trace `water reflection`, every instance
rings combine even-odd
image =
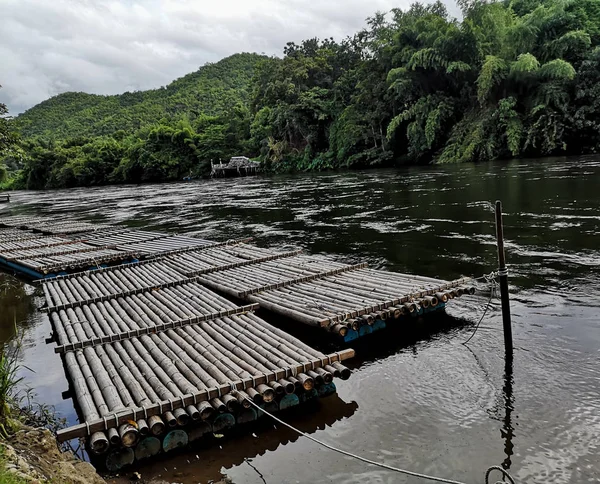
[[[16,333],[17,326],[22,327],[26,332],[30,319],[31,313],[35,311],[34,298],[33,299],[34,288],[26,284],[10,275],[0,272],[0,346],[13,338]]]
[[[505,370],[503,392],[505,410],[505,414],[501,431],[502,436],[505,440],[505,447],[506,458],[502,463],[502,467],[507,470],[511,470],[511,458],[513,454],[513,448],[514,428],[512,420],[512,414],[514,410],[513,383],[513,358],[507,358],[505,364]]]

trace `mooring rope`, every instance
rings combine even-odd
[[[475,329],[469,338],[461,344],[465,345],[470,342],[477,332],[479,327],[486,315],[491,305],[491,301],[496,294],[498,285],[497,279],[498,275],[500,275],[498,271],[494,271],[489,274],[485,274],[478,278],[473,279],[478,281],[483,280],[489,285],[490,295],[483,313],[475,328]]]
[[[467,345],[475,335],[488,310],[490,308],[492,299],[494,295],[494,291],[490,291],[490,296],[484,311],[473,332],[469,338],[465,341],[460,344]]]
[[[259,411],[264,413],[277,422],[304,437],[328,449],[343,455],[359,460],[368,464],[383,468],[388,470],[423,479],[450,484],[467,484],[463,482],[429,475],[391,466],[386,464],[371,460],[366,458],[335,447],[311,436],[283,421],[269,412],[263,409],[248,397],[242,397],[246,400]],[[496,466],[491,466],[486,473],[486,484],[488,477],[493,470],[501,469],[510,480],[512,484],[516,484],[511,476],[503,469]],[[235,394],[239,395],[236,389]]]

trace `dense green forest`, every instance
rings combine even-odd
[[[109,96],[66,93],[47,100],[0,127],[0,151],[11,186],[34,188],[70,187],[111,183],[177,180],[185,176],[206,174],[212,160],[225,159],[239,153],[258,158],[269,172],[404,164],[467,162],[524,156],[590,153],[600,150],[600,0],[511,0],[494,2],[459,0],[463,13],[461,20],[450,17],[443,3],[415,4],[405,11],[397,9],[368,18],[365,29],[341,41],[310,39],[298,44],[288,42],[282,59],[242,53],[207,66],[160,89]],[[3,148],[3,136],[17,142],[10,150]]]

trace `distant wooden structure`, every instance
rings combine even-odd
[[[0,203],[6,203],[10,202],[10,195],[8,194],[0,194]]]
[[[256,175],[260,170],[260,162],[253,161],[246,157],[242,156],[238,156],[236,157],[232,157],[227,164],[220,162],[218,164],[211,161],[211,177],[228,177],[243,176]]]

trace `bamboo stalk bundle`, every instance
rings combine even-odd
[[[0,242],[24,241],[26,240],[37,239],[42,237],[40,234],[27,230],[15,228],[0,228]]]
[[[65,270],[70,270],[83,267],[94,266],[98,266],[99,264],[116,262],[128,259],[136,256],[137,254],[120,251],[113,249],[97,249],[95,250],[87,250],[83,252],[76,252],[67,254],[21,259],[12,259],[15,263],[34,270],[40,273],[47,274],[51,272]]]
[[[238,297],[244,297],[252,293],[262,292],[271,288],[289,286],[305,280],[321,278],[338,272],[351,271],[364,267],[364,264],[353,266],[328,266],[319,270],[315,267],[298,267],[287,264],[300,255],[281,261],[275,261],[262,263],[255,266],[247,266],[199,276],[199,280],[204,284],[218,291]]]
[[[50,308],[50,316],[56,331],[59,344],[80,343],[84,340],[96,338],[103,342],[109,337],[120,340],[131,334],[139,334],[198,323],[199,321],[230,314],[247,312],[252,307],[239,307],[198,284],[186,284],[179,287],[174,287],[158,291],[150,291],[124,297],[58,309]],[[46,284],[43,289],[48,290],[49,297],[53,300],[64,301],[69,299],[67,289],[54,284]],[[85,339],[76,338],[68,331],[86,324],[91,328]]]
[[[165,259],[173,268],[190,277],[201,274],[254,264],[295,256],[301,251],[281,252],[273,254],[273,252],[260,249],[256,249],[246,244],[241,244],[233,248],[225,246],[207,250],[176,255],[168,257]]]
[[[37,258],[57,256],[68,255],[74,253],[83,253],[96,251],[100,248],[85,243],[69,241],[64,244],[28,248],[24,249],[19,249],[8,251],[3,251],[0,255],[8,260],[30,259]],[[106,249],[111,247],[103,247]]]
[[[198,403],[210,401],[216,411],[225,410],[236,413],[241,408],[238,397],[227,396],[228,390],[222,387],[230,382],[242,382],[231,387],[246,390],[248,396],[255,399],[258,394],[264,402],[273,401],[278,393],[280,397],[296,390],[295,382],[299,381],[304,389],[311,390],[316,383],[329,381],[341,372],[335,368],[336,361],[354,353],[339,354],[326,356],[301,343],[253,315],[239,315],[161,332],[67,352],[64,356],[71,361],[73,353],[88,385],[82,395],[92,394],[97,416],[106,417],[105,425],[108,429],[122,425],[120,408],[136,407],[134,418],[144,416],[142,425],[153,428],[152,415],[163,415],[163,420],[175,425],[187,425],[190,421],[202,418],[205,407],[201,407]],[[123,427],[119,433],[111,432],[111,441],[130,446],[135,440],[132,427]],[[67,337],[81,339],[93,332],[93,327],[80,325],[66,328]],[[185,401],[188,396],[200,393],[207,397],[194,404]],[[223,396],[212,396],[215,387],[223,391]],[[161,403],[157,413],[153,405],[158,401]],[[148,414],[148,401],[153,410]],[[76,399],[82,391],[76,391]],[[111,421],[116,413],[116,422]]]
[[[98,231],[84,236],[87,242],[91,244],[103,246],[108,245],[116,245],[143,242],[162,238],[166,235],[160,232],[114,228]]]
[[[41,236],[37,235],[33,238],[25,236],[25,238],[18,238],[9,240],[5,240],[1,237],[3,235],[0,231],[0,252],[8,252],[38,248],[43,248],[64,245],[76,243],[76,242],[66,238],[53,236]]]
[[[66,279],[62,277],[43,282],[43,286],[61,286],[66,283],[71,289],[72,297],[66,298],[58,298],[48,297],[49,304],[47,310],[74,306],[120,296],[124,296],[146,291],[167,288],[180,283],[198,281],[198,277],[186,278],[179,273],[166,261],[161,260],[143,265],[125,266],[109,272],[88,274],[87,273]],[[250,259],[228,265],[233,266],[248,265],[293,256],[298,253],[294,252],[274,254],[260,259]],[[206,273],[219,270],[224,266],[210,266],[210,268],[198,272]],[[212,258],[213,254],[221,252],[221,247],[213,250],[208,258]],[[218,264],[224,260],[213,260]],[[189,254],[184,254],[186,262]]]
[[[135,251],[144,255],[151,255],[163,252],[212,245],[212,242],[207,240],[182,236],[177,235],[167,236],[161,236],[163,237],[142,241],[132,242],[117,246],[119,249],[129,251]]]
[[[2,217],[0,220],[0,225],[7,227],[26,228],[35,228],[36,224],[47,223],[51,222],[53,219],[46,217],[30,216],[25,215],[21,216],[12,216]]]
[[[48,303],[48,310],[60,307],[72,306],[85,303],[152,290],[165,288],[183,281],[185,277],[174,271],[171,267],[160,261],[156,261],[145,265],[122,266],[112,271],[84,273],[76,277],[64,278],[57,278],[43,282],[44,288],[48,290],[52,287],[55,291],[64,286],[71,288],[72,297],[66,298],[60,296],[60,290],[58,298],[51,297],[47,299]]]
[[[344,329],[338,323],[350,320],[353,329],[357,318],[362,318],[366,324],[373,324],[375,319],[398,318],[404,312],[414,312],[418,307],[412,302],[416,299],[423,308],[432,308],[449,299],[466,292],[460,289],[470,279],[461,279],[450,282],[432,279],[419,280],[411,276],[405,276],[367,269],[360,269],[288,285],[281,288],[276,287],[244,296],[244,292],[237,294],[250,302],[256,302],[266,309],[310,325],[327,327],[332,331],[344,335]],[[473,287],[469,286],[466,293],[473,292]],[[228,285],[229,294],[235,290]]]
[[[94,268],[94,274],[120,271],[124,268],[132,268],[140,266],[154,264],[158,261],[165,261],[172,273],[176,274],[180,277],[184,278],[185,274],[176,268],[171,263],[171,258],[177,259],[179,257],[184,255],[189,252],[196,253],[205,250],[221,248],[220,249],[232,250],[242,242],[236,241],[229,241],[221,243],[214,243],[204,246],[177,250],[159,254],[145,260],[132,262],[117,266],[97,268]],[[67,279],[87,275],[89,271],[62,275],[57,276],[53,279]],[[210,270],[220,270],[220,268],[214,268]],[[272,250],[268,252],[272,255]],[[162,268],[166,271],[166,266]],[[242,239],[247,241],[249,239]]]
[[[72,221],[62,222],[57,222],[54,220],[50,222],[36,222],[35,224],[27,223],[28,227],[49,234],[74,234],[88,232],[93,232],[97,230],[111,228],[107,225],[85,222]]]

